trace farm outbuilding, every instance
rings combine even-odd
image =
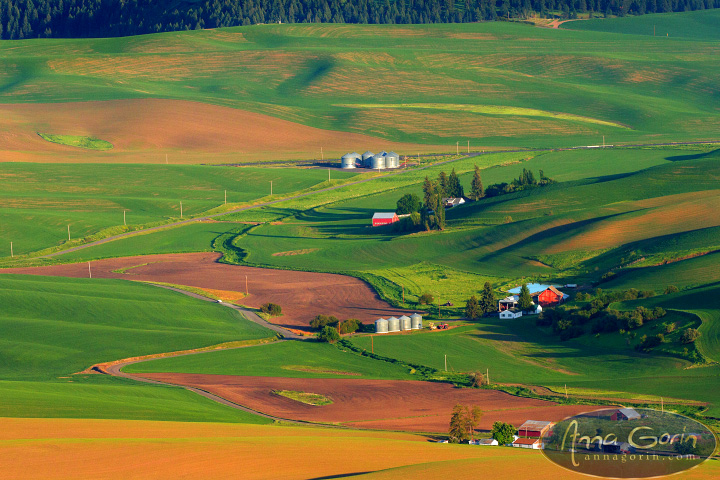
[[[474,445],[485,446],[496,446],[498,445],[498,441],[492,438],[489,438],[485,439],[478,439],[470,442],[470,444]]]
[[[538,438],[519,438],[512,442],[513,447],[533,449],[543,449],[543,442]]]
[[[552,422],[546,421],[526,420],[518,429],[518,435],[522,437],[539,438],[549,431],[553,424]]]
[[[388,331],[391,332],[399,332],[401,329],[400,321],[398,318],[394,317],[390,317],[388,320]]]
[[[610,416],[613,421],[619,421],[617,420],[625,421],[639,419],[641,418],[640,414],[632,408],[620,408]]]
[[[500,312],[499,317],[502,319],[513,319],[521,317],[523,313],[522,311],[515,308],[511,308],[511,309],[504,310]]]
[[[396,213],[392,212],[376,212],[372,218],[372,225],[373,227],[391,224],[400,220]]]
[[[533,301],[537,305],[539,305],[544,308],[548,306],[552,306],[560,304],[569,299],[569,295],[565,294],[557,289],[555,286],[538,284],[528,284],[527,286]],[[519,294],[521,287],[517,287],[507,291],[511,294]]]
[[[375,321],[375,325],[376,333],[388,333],[389,329],[389,321],[383,318],[381,318]]]
[[[422,329],[422,316],[416,313],[414,313],[410,316],[411,324],[411,329]]]

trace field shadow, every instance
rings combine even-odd
[[[330,72],[335,65],[335,60],[329,57],[320,57],[322,58],[309,59],[299,73],[292,77],[282,82],[277,88],[277,93],[282,96],[290,96],[298,94],[301,91],[322,78]]]
[[[666,160],[674,162],[681,161],[695,160],[704,159],[710,157],[720,157],[720,148],[707,152],[689,155],[681,155],[665,157]]]

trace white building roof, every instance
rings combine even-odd
[[[640,418],[640,414],[635,410],[631,408],[622,408],[618,410],[629,419]]]

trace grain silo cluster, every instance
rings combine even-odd
[[[340,166],[344,169],[361,168],[365,168],[377,170],[384,169],[392,169],[400,167],[400,156],[394,152],[387,152],[383,151],[377,154],[368,151],[361,155],[355,152],[349,153],[342,157]]]
[[[398,318],[393,316],[388,319],[381,318],[375,321],[376,333],[388,333],[412,330],[417,330],[422,329],[422,316],[416,313],[415,313],[408,317],[404,315]]]

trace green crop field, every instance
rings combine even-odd
[[[270,181],[273,181],[273,194],[282,195],[312,187],[326,181],[328,172],[318,169],[281,168],[276,169],[162,165],[115,165],[37,164],[5,163],[0,171],[0,237],[3,241],[0,256],[10,256],[10,241],[16,255],[59,245],[67,241],[69,224],[71,238],[76,239],[95,234],[103,229],[123,230],[123,211],[128,227],[180,218],[180,202],[185,219],[224,204],[226,190],[228,204],[249,202],[270,195]],[[353,177],[356,173],[336,172],[337,179]]]
[[[50,142],[70,146],[95,150],[108,150],[113,147],[111,143],[100,139],[82,136],[60,135],[47,134],[39,133],[40,137]]]
[[[126,366],[123,371],[133,373],[156,372],[172,372],[210,374],[304,378],[351,378],[374,379],[416,379],[405,368],[342,351],[334,346],[312,342],[285,342],[249,348],[211,352],[196,355],[155,360]],[[344,373],[331,373],[333,371]]]
[[[25,103],[154,98],[189,100],[249,110],[320,128],[367,134],[397,141],[451,146],[471,140],[474,145],[552,146],[598,145],[604,135],[608,143],[681,141],[716,138],[718,122],[718,55],[712,26],[718,12],[692,12],[705,20],[704,28],[694,28],[695,21],[680,22],[697,33],[683,37],[624,36],[606,32],[542,29],[516,23],[491,22],[443,25],[265,25],[109,39],[5,41],[0,48],[0,66],[8,73],[0,78],[0,102]],[[630,20],[640,26],[629,29],[646,31],[654,15]]]
[[[73,375],[95,364],[129,357],[202,347],[227,342],[272,337],[272,332],[244,319],[235,311],[158,288],[124,281],[106,280],[84,280],[36,276],[0,275],[0,321],[3,333],[0,345],[3,361],[0,367],[0,381],[3,385],[3,399],[0,416],[101,416],[105,418],[118,418],[144,402],[132,396],[147,397],[148,406],[132,418],[158,418],[177,410],[170,418],[203,419],[214,418],[203,413],[203,406],[211,402],[202,401],[185,392],[170,388],[153,390],[148,385],[135,392],[130,383],[113,379],[96,380],[94,376]],[[112,409],[115,403],[122,403],[123,399],[131,400],[120,412],[111,412],[101,415],[102,409]],[[224,412],[225,418],[242,419],[243,415]],[[226,410],[215,406],[211,411]]]
[[[657,14],[632,17],[632,16],[608,19],[595,19],[587,21],[570,22],[562,24],[561,28],[565,29],[623,34],[665,37],[660,40],[680,38],[693,40],[714,41],[720,40],[720,32],[717,27],[720,20],[720,12],[715,10]]]

